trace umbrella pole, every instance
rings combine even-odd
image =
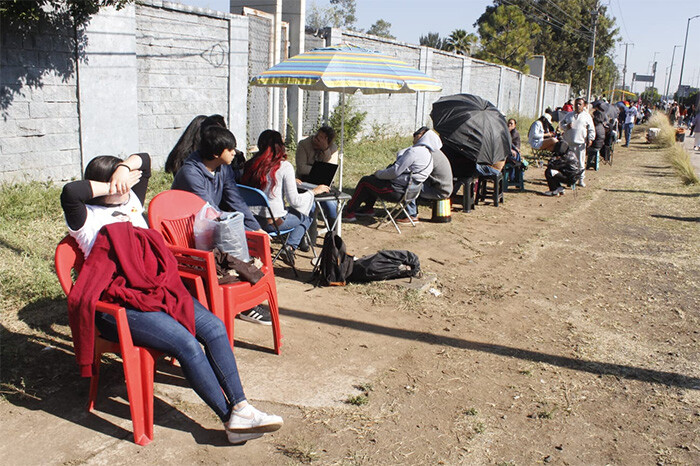
[[[339,187],[338,190],[342,191],[343,182],[343,178],[344,142],[344,132],[345,110],[345,101],[344,97],[345,93],[341,91],[341,128],[340,147],[340,151],[339,155],[340,163]]]
[[[344,131],[345,109],[345,101],[344,97],[345,93],[341,91],[341,136],[340,141],[339,164],[340,171],[339,180],[339,186],[338,190],[342,192],[343,180],[344,152]],[[337,221],[337,235],[340,236],[342,235],[342,221]],[[338,217],[342,216],[342,212],[337,212]]]

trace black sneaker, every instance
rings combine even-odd
[[[305,234],[298,247],[299,250],[303,252],[309,252],[310,250],[310,244]]]
[[[238,317],[242,320],[253,323],[264,325],[272,325],[270,312],[268,308],[261,306],[263,305],[258,305],[251,309],[238,314]]]
[[[290,246],[286,244],[281,251],[279,257],[283,262],[291,267],[295,267],[295,249]]]

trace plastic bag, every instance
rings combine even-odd
[[[216,248],[246,262],[250,261],[244,224],[244,215],[240,212],[221,212],[207,203],[202,208],[195,217],[194,225],[195,247],[200,250],[211,251]]]

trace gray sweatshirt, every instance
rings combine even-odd
[[[442,143],[438,135],[433,131],[427,131],[414,145],[398,152],[396,161],[391,165],[385,169],[376,171],[374,175],[380,179],[391,180],[392,186],[399,191],[404,191],[409,184],[411,172],[416,182],[424,182],[432,172],[433,166],[431,151],[441,149]]]

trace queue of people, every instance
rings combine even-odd
[[[190,385],[219,418],[231,443],[240,444],[277,430],[283,425],[282,417],[260,411],[247,401],[224,324],[188,293],[179,279],[176,262],[158,233],[148,229],[143,215],[145,198],[151,173],[151,161],[148,154],[133,154],[125,160],[110,156],[95,157],[86,168],[83,180],[68,183],[61,193],[61,203],[70,235],[76,240],[86,259],[83,274],[86,278],[77,282],[78,298],[69,297],[69,309],[81,309],[80,300],[100,293],[90,280],[99,275],[103,261],[127,260],[131,257],[146,257],[164,265],[163,295],[177,299],[161,301],[128,288],[129,273],[145,277],[154,271],[134,261],[121,269],[120,293],[136,296],[127,304],[127,315],[134,344],[149,347],[177,358]],[[281,254],[283,261],[293,266],[296,253],[315,221],[316,197],[331,191],[326,183],[304,190],[298,185],[308,177],[316,163],[338,164],[334,130],[325,126],[299,143],[296,154],[296,169],[289,161],[282,134],[268,129],[259,135],[256,151],[249,160],[237,147],[237,141],[220,115],[199,116],[192,120],[169,155],[165,167],[174,177],[172,188],[191,192],[223,211],[242,212],[245,230],[270,233],[279,228],[292,230]],[[375,200],[398,201],[412,182],[422,184],[421,198],[432,200],[449,199],[454,193],[453,176],[491,176],[502,172],[506,159],[489,164],[457,162],[442,152],[443,143],[436,132],[424,126],[414,131],[412,145],[399,151],[393,164],[361,178],[343,214],[345,221],[351,221],[360,215],[372,215]],[[528,131],[528,140],[533,147],[553,151],[554,157],[545,171],[550,196],[559,195],[565,191],[561,185],[575,179],[584,187],[582,173],[587,150],[600,150],[606,123],[599,110],[590,117],[582,99],[576,99],[571,113],[560,122],[561,137],[554,130],[550,114],[544,114]],[[75,318],[93,320],[103,338],[116,341],[116,322],[112,316],[93,311],[94,315],[71,317],[72,326]],[[246,206],[238,184],[259,188],[268,198],[273,219],[267,209]],[[83,374],[87,376],[93,355],[85,351],[89,335],[74,331],[78,361]],[[515,119],[509,119],[508,126],[512,163],[520,162],[520,137]],[[257,306],[239,315],[244,321],[270,325],[269,309]],[[417,206],[413,203],[407,206],[409,217],[397,221],[418,222]],[[331,202],[322,206],[332,219],[337,213],[337,203]]]

